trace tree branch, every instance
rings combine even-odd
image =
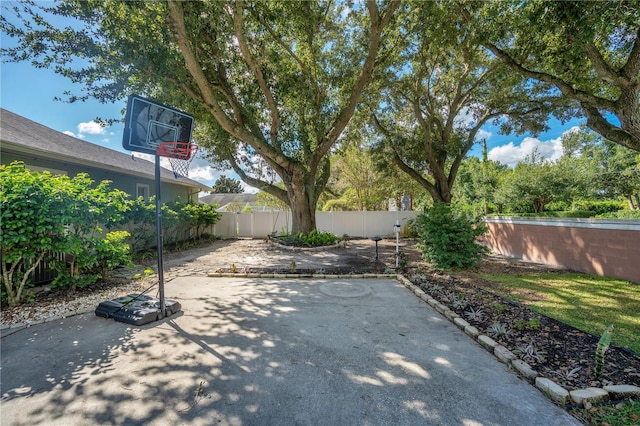
[[[259,65],[250,52],[243,31],[242,2],[238,1],[235,6],[235,12],[233,18],[235,34],[242,54],[246,62],[253,73],[262,92],[267,102],[271,118],[271,127],[270,132],[271,142],[276,144],[278,132],[280,124],[280,117],[278,108],[272,93],[269,89]]]
[[[367,56],[362,68],[360,75],[351,92],[349,99],[331,128],[326,134],[324,140],[320,143],[316,152],[316,157],[320,158],[326,154],[333,145],[348,123],[352,116],[358,103],[359,99],[373,72],[376,58],[382,35],[384,29],[391,19],[395,11],[401,4],[400,0],[392,0],[386,12],[380,17],[375,1],[369,0],[367,6],[371,23],[370,38]]]
[[[596,46],[592,43],[585,43],[583,47],[584,52],[591,62],[598,76],[605,82],[620,86],[625,86],[628,84],[628,80],[620,75],[614,70],[609,65],[604,59]]]
[[[626,64],[621,68],[621,74],[625,76],[632,84],[640,84],[640,29],[639,27],[635,40],[634,45],[630,53]]]
[[[184,60],[188,71],[194,80],[201,93],[206,104],[211,111],[216,120],[225,131],[234,137],[249,144],[264,157],[269,157],[275,162],[283,167],[288,167],[291,163],[289,159],[283,154],[277,151],[271,146],[265,142],[261,135],[254,135],[237,122],[230,119],[223,110],[215,98],[207,79],[199,63],[191,46],[188,38],[184,20],[184,11],[182,6],[183,0],[168,0],[169,16],[172,22],[172,26],[173,33]]]

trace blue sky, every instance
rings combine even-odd
[[[36,68],[28,62],[19,63],[1,63],[0,68],[0,105],[6,109],[61,132],[69,134],[89,142],[122,152],[130,152],[122,148],[122,138],[123,124],[116,124],[105,128],[101,127],[94,121],[96,117],[107,118],[120,118],[126,106],[126,100],[113,104],[102,104],[94,100],[72,103],[54,101],[55,96],[63,98],[65,90],[80,95],[81,87],[56,74],[52,70]],[[486,138],[489,150],[489,158],[503,162],[512,166],[536,149],[546,158],[555,159],[561,155],[560,138],[565,131],[581,123],[583,119],[575,119],[563,125],[555,120],[550,120],[550,130],[534,138],[529,135],[516,136],[499,134],[496,128],[485,126],[478,138]],[[190,168],[190,178],[211,186],[221,174],[238,179],[232,171],[222,172],[211,167],[200,157],[196,157]],[[477,144],[470,154],[479,156],[482,148]],[[153,156],[137,153],[138,156],[153,160]],[[246,187],[247,192],[257,192],[252,187]],[[164,158],[162,165],[169,167],[168,162]],[[2,44],[9,42],[3,35]]]

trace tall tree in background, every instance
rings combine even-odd
[[[508,168],[508,166],[492,160],[488,160],[488,154],[486,141],[483,141],[483,147],[482,160],[475,156],[467,157],[462,164],[459,175],[459,190],[454,192],[460,195],[463,202],[473,207],[476,213],[479,209],[484,215],[488,214],[491,206],[495,206],[498,213],[502,212],[502,203],[500,199],[500,191],[501,177]]]
[[[244,192],[240,181],[234,179],[228,178],[224,175],[221,175],[215,182],[212,188],[212,193],[242,193]]]
[[[494,54],[515,71],[527,78],[554,85],[565,97],[575,102],[577,112],[587,117],[587,126],[608,139],[635,151],[640,151],[640,1],[633,0],[567,1],[553,1],[537,0],[525,1],[512,1],[464,3],[461,9],[469,24],[474,25],[482,36],[482,43]]]
[[[583,163],[583,167],[573,167],[574,172],[585,175],[583,179],[588,179],[588,186],[591,190],[591,195],[586,190],[582,192],[586,199],[589,195],[594,199],[602,198],[609,199],[615,199],[621,197],[625,199],[630,210],[640,210],[640,154],[603,138],[587,129],[581,129],[567,133],[562,139],[565,157],[575,158],[577,163]]]
[[[316,202],[328,179],[330,167],[327,156],[351,118],[361,95],[373,74],[377,58],[385,56],[384,33],[401,2],[394,0],[377,2],[372,0],[361,3],[322,1],[295,2],[281,1],[203,1],[131,2],[92,0],[65,0],[50,6],[38,7],[26,2],[12,9],[22,22],[21,26],[12,25],[3,15],[0,21],[1,30],[18,40],[17,47],[2,49],[4,57],[14,61],[29,60],[36,66],[49,67],[85,86],[85,94],[71,96],[71,100],[94,97],[103,102],[115,102],[132,93],[143,94],[193,113],[199,125],[199,143],[208,149],[210,158],[226,161],[245,182],[287,202],[293,212],[293,232],[314,230]],[[257,155],[281,178],[285,189],[280,188],[262,175],[252,175]],[[52,15],[76,18],[85,25],[81,29],[59,28],[47,19]]]
[[[521,162],[516,165],[512,173],[508,173],[508,181],[504,184],[508,187],[509,200],[512,206],[525,203],[529,205],[535,213],[541,213],[549,203],[556,201],[562,201],[570,204],[580,192],[583,183],[581,175],[572,167],[572,163],[560,160],[553,162],[543,157],[535,150]]]
[[[388,83],[378,89],[379,97],[369,97],[368,102],[378,135],[375,146],[379,163],[386,167],[392,164],[398,167],[427,190],[435,202],[451,204],[452,190],[461,162],[472,147],[482,126],[490,122],[501,123],[503,131],[521,133],[527,130],[535,134],[544,129],[548,113],[563,102],[540,87],[533,87],[476,43],[475,34],[467,29],[456,5],[447,1],[437,2],[420,3],[413,12],[411,24],[405,28],[408,45],[395,65],[381,81]]]

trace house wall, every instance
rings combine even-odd
[[[619,220],[555,219],[488,218],[486,221],[489,231],[485,238],[486,245],[495,253],[530,261],[578,271],[640,282],[640,221]]]
[[[69,176],[74,176],[80,173],[88,173],[95,182],[99,182],[105,180],[110,180],[113,182],[111,186],[125,192],[135,198],[137,193],[137,184],[147,185],[149,189],[149,196],[155,195],[155,180],[147,178],[109,171],[107,170],[71,164],[53,160],[49,160],[38,158],[25,158],[24,155],[18,155],[8,152],[2,152],[1,164],[8,164],[17,160],[24,161],[28,169],[31,165],[36,170],[45,169],[53,171],[51,172],[64,171]],[[184,202],[191,200],[197,201],[198,193],[188,187],[180,185],[174,185],[167,182],[162,182],[161,191],[162,201],[174,201],[179,197]]]

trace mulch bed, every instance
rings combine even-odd
[[[627,349],[611,344],[605,355],[605,366],[600,378],[596,378],[594,355],[600,338],[533,311],[527,307],[503,298],[485,289],[470,281],[422,269],[415,269],[408,273],[408,278],[434,298],[450,308],[483,333],[490,335],[488,330],[496,323],[502,323],[509,332],[491,338],[512,351],[519,349],[534,348],[525,361],[542,376],[550,379],[569,390],[591,387],[602,387],[607,385],[622,384],[640,386],[640,356]],[[482,311],[482,315],[470,318],[471,309],[476,312]]]

